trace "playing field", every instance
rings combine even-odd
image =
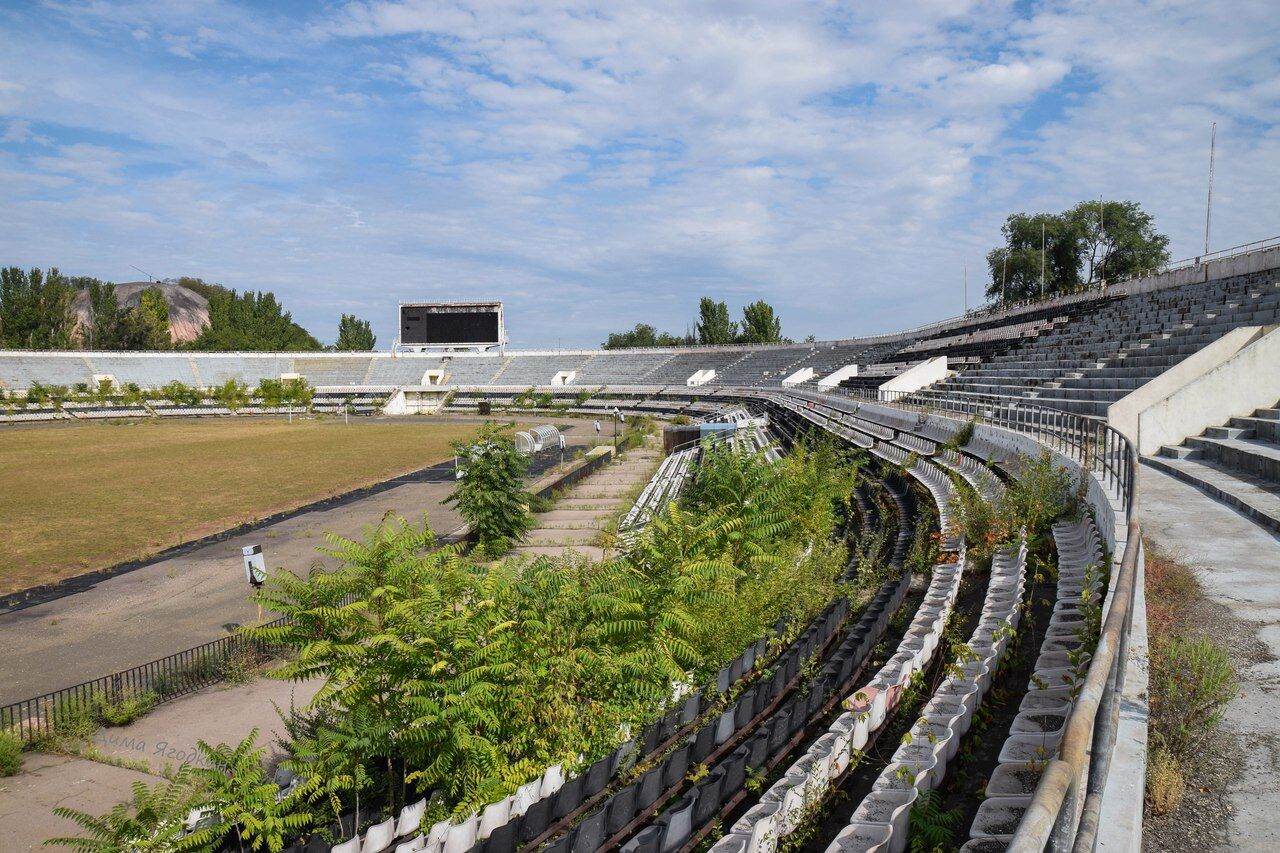
[[[182,542],[428,466],[450,456],[449,442],[473,433],[473,425],[432,422],[298,422],[238,420],[171,422],[150,420],[124,423],[86,423],[57,428],[0,430],[0,592],[9,592],[142,557]]]

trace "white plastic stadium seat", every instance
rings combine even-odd
[[[360,853],[361,841],[358,835],[351,839],[336,845],[331,848],[331,853]]]
[[[395,847],[395,853],[418,853],[427,849],[427,838],[423,835],[419,834],[409,841],[403,842]]]
[[[382,853],[389,848],[396,837],[395,829],[396,823],[395,819],[390,819],[369,828],[366,834],[365,840],[360,853]]]
[[[418,831],[426,808],[427,802],[425,798],[417,802],[405,806],[402,810],[396,825],[395,837],[405,837]]]

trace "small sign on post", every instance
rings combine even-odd
[[[265,565],[265,559],[260,545],[250,545],[242,548],[243,562],[247,580],[255,592],[261,589],[265,582],[267,575]],[[262,623],[262,605],[258,602],[258,623]]]

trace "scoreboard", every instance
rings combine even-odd
[[[407,347],[438,348],[451,347],[475,347],[484,348],[500,346],[504,343],[504,326],[502,302],[454,302],[450,303],[400,303],[399,331],[400,345]]]

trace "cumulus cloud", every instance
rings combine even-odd
[[[151,266],[279,292],[323,338],[342,310],[366,314],[389,341],[396,299],[490,297],[507,299],[515,344],[596,344],[606,331],[643,320],[680,330],[704,292],[739,304],[763,297],[778,305],[787,334],[841,337],[917,324],[960,309],[963,264],[975,284],[1006,213],[1055,208],[1100,194],[1142,201],[1184,255],[1199,251],[1208,122],[1220,123],[1216,234],[1228,243],[1268,236],[1278,218],[1280,76],[1267,3],[1055,1],[1028,6],[1003,0],[938,0],[896,5],[746,2],[716,6],[661,0],[634,3],[380,0],[317,8],[298,18],[219,0],[105,2],[51,2],[51,20],[14,14],[1,25],[15,48],[0,56],[0,112],[11,120],[1,144],[29,142],[32,125],[58,146],[55,154],[13,154],[0,173],[14,200],[0,219],[29,262],[109,276],[126,272],[136,245],[155,246]]]

